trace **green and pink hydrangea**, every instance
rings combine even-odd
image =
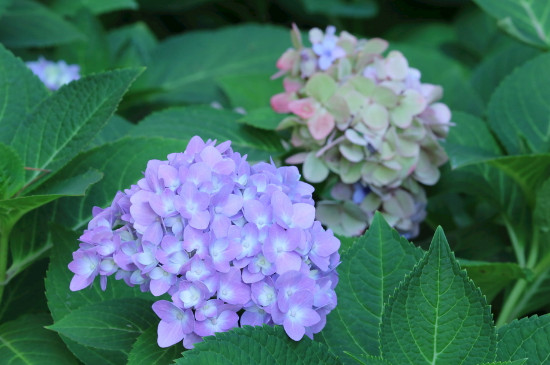
[[[284,92],[273,96],[270,102],[275,112],[291,114],[279,124],[279,129],[291,128],[291,145],[300,151],[288,158],[287,163],[302,164],[304,179],[314,183],[324,182],[331,173],[337,176],[340,183],[335,189],[342,190],[341,185],[347,185],[346,189],[366,192],[363,199],[341,199],[333,194],[334,201],[318,203],[325,208],[318,210],[319,218],[338,233],[356,235],[362,233],[373,218],[374,210],[380,210],[389,222],[407,237],[414,237],[418,232],[418,226],[425,215],[426,196],[421,185],[433,185],[440,179],[439,167],[447,161],[447,156],[439,142],[445,138],[452,123],[450,109],[439,101],[444,93],[440,86],[422,83],[420,71],[409,66],[407,59],[398,51],[387,52],[388,42],[380,38],[360,39],[344,31],[336,37],[335,28],[330,26],[324,33],[316,27],[308,32],[312,48],[304,47],[299,30],[294,26],[291,34],[294,47],[287,50],[276,63],[279,72],[273,77],[283,76]],[[341,222],[344,216],[358,222],[349,227]],[[355,205],[351,212],[342,204],[347,200]]]

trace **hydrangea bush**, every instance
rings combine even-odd
[[[39,57],[38,61],[29,61],[25,63],[29,68],[45,85],[49,90],[57,90],[63,85],[67,84],[72,81],[80,79],[80,65],[68,65],[65,61],[61,60],[57,62],[47,60],[43,57]]]
[[[281,122],[279,129],[292,128],[291,145],[305,151],[290,157],[287,161],[293,163],[303,163],[303,177],[312,182],[323,182],[331,171],[337,175],[340,182],[332,193],[333,198],[345,203],[349,198],[350,193],[340,193],[345,189],[352,191],[353,201],[359,208],[355,226],[341,222],[351,217],[342,217],[342,204],[332,201],[320,203],[319,214],[320,219],[341,233],[357,235],[362,233],[376,210],[381,210],[390,223],[409,238],[418,235],[419,224],[425,215],[426,197],[420,184],[434,185],[440,177],[438,167],[447,161],[447,155],[438,142],[447,136],[451,117],[449,108],[440,101],[443,91],[441,87],[420,82],[420,71],[409,66],[406,58],[398,51],[393,50],[384,56],[389,42],[379,38],[359,39],[345,31],[336,36],[336,28],[330,25],[324,33],[316,27],[308,32],[312,48],[304,47],[299,30],[294,26],[292,33],[294,48],[288,49],[277,61],[278,72],[275,76],[285,76],[283,82],[285,92],[272,96],[271,105],[276,112],[292,114]]]
[[[390,7],[377,0],[214,1],[92,1],[26,0],[0,3],[0,363],[25,364],[197,365],[294,363],[307,365],[366,364],[548,364],[550,349],[550,209],[550,145],[548,138],[550,63],[550,1],[484,0],[395,0]],[[79,65],[85,76],[50,91],[26,64],[41,58]],[[295,29],[293,50],[288,51],[288,23],[319,27],[303,45]],[[231,153],[228,145],[192,140],[193,155],[181,153],[196,134],[204,140],[231,141],[231,147],[248,158]],[[276,168],[288,157],[315,188],[299,181],[296,167]],[[324,28],[328,19],[349,33]],[[438,145],[442,140],[449,162],[438,166],[445,159]],[[270,79],[278,59],[280,79]],[[409,243],[423,218],[421,233]],[[54,81],[61,66],[48,76]],[[442,101],[453,112],[450,120]]]
[[[215,145],[215,141],[205,141],[195,135],[184,152],[170,154],[167,161],[149,160],[143,178],[130,188],[118,193],[107,209],[94,208],[94,216],[80,240],[80,246],[68,268],[75,274],[69,287],[74,291],[84,289],[99,275],[102,289],[106,288],[108,276],[113,276],[131,286],[138,285],[142,291],[149,291],[157,297],[167,293],[172,300],[157,300],[152,308],[161,320],[158,327],[158,344],[163,348],[183,340],[184,347],[191,348],[203,337],[244,325],[282,324],[286,332],[296,342],[306,334],[311,337],[325,326],[326,316],[336,305],[335,287],[339,281],[335,267],[339,264],[339,241],[330,230],[325,230],[315,218],[315,210],[312,199],[313,187],[299,180],[300,176],[296,167],[277,167],[272,163],[260,163],[250,166],[245,157],[231,150],[230,141]]]

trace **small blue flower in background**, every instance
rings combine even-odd
[[[57,90],[63,85],[67,84],[72,81],[80,79],[80,67],[77,65],[69,65],[64,61],[52,62],[54,61],[49,61],[42,57],[39,57],[38,61],[26,62],[27,67],[43,82],[48,89],[53,90]]]

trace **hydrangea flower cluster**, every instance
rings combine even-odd
[[[447,136],[451,117],[449,107],[438,101],[442,96],[442,87],[420,82],[420,71],[409,66],[406,58],[396,50],[384,55],[389,43],[381,39],[359,39],[344,31],[337,37],[334,27],[329,26],[325,33],[315,27],[308,34],[313,48],[304,48],[298,28],[294,27],[291,33],[294,46],[283,54],[277,62],[278,73],[273,77],[284,76],[284,92],[273,96],[270,102],[275,112],[292,114],[281,122],[279,129],[292,128],[291,144],[304,151],[290,157],[287,162],[296,164],[303,163],[303,175],[309,182],[322,182],[333,171],[355,196],[363,196],[364,200],[353,199],[363,212],[361,219],[372,219],[372,208],[381,209],[390,223],[394,221],[400,232],[413,236],[418,230],[418,217],[424,216],[425,195],[418,183],[432,185],[438,181],[440,175],[438,167],[447,161],[447,156],[439,141]],[[358,234],[366,228],[367,221],[361,229],[335,229],[337,233]],[[324,208],[337,207],[330,215],[341,213],[342,207],[330,203]],[[396,212],[392,207],[407,207]]]
[[[307,335],[311,337],[325,326],[326,316],[336,305],[335,287],[339,279],[335,267],[339,264],[339,241],[330,230],[325,230],[316,219],[312,197],[313,186],[299,180],[300,176],[295,166],[277,168],[273,163],[260,163],[250,166],[245,157],[233,152],[228,141],[215,146],[215,141],[205,141],[193,136],[184,152],[170,154],[167,161],[149,160],[143,179],[129,189],[117,193],[111,205],[105,209],[94,208],[93,217],[80,239],[80,246],[68,268],[75,274],[69,288],[75,292],[90,285],[99,274],[101,287],[105,290],[108,275],[123,280],[130,286],[139,285],[142,291],[149,291],[155,296],[168,295],[172,300],[158,300],[152,308],[161,320],[158,327],[158,345],[164,348],[183,340],[184,347],[190,348],[203,337],[244,325],[283,325],[287,334],[296,341]]]
[[[26,62],[27,67],[43,82],[48,89],[53,90],[57,90],[63,85],[80,78],[80,67],[77,65],[69,65],[63,60],[57,62],[49,61],[42,57],[41,57],[36,61]]]

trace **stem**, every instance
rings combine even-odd
[[[527,285],[527,281],[524,279],[519,279],[515,284],[510,294],[505,301],[496,323],[497,328],[509,322],[513,318],[512,316],[518,310],[517,303],[520,299],[523,292]]]
[[[496,324],[497,327],[504,325],[517,316],[523,309],[525,305],[536,291],[542,282],[542,272],[546,270],[545,266],[550,265],[550,254],[547,255],[536,265],[539,255],[539,230],[536,226],[533,232],[531,246],[527,262],[525,265],[525,256],[523,250],[512,227],[506,219],[506,226],[515,250],[519,265],[533,270],[536,280],[530,286],[526,279],[519,279],[515,284],[510,294],[505,301]]]
[[[518,265],[521,267],[525,267],[526,262],[525,261],[525,254],[523,250],[524,249],[523,245],[519,241],[516,234],[514,229],[511,224],[507,218],[508,217],[503,217],[505,225],[506,228],[511,241],[516,257],[518,261]]]
[[[7,230],[5,226],[0,226],[0,284],[0,300],[0,304],[2,301],[2,297],[5,285],[3,284],[6,279],[7,271],[8,254],[9,242],[9,235],[11,230],[10,226]]]

